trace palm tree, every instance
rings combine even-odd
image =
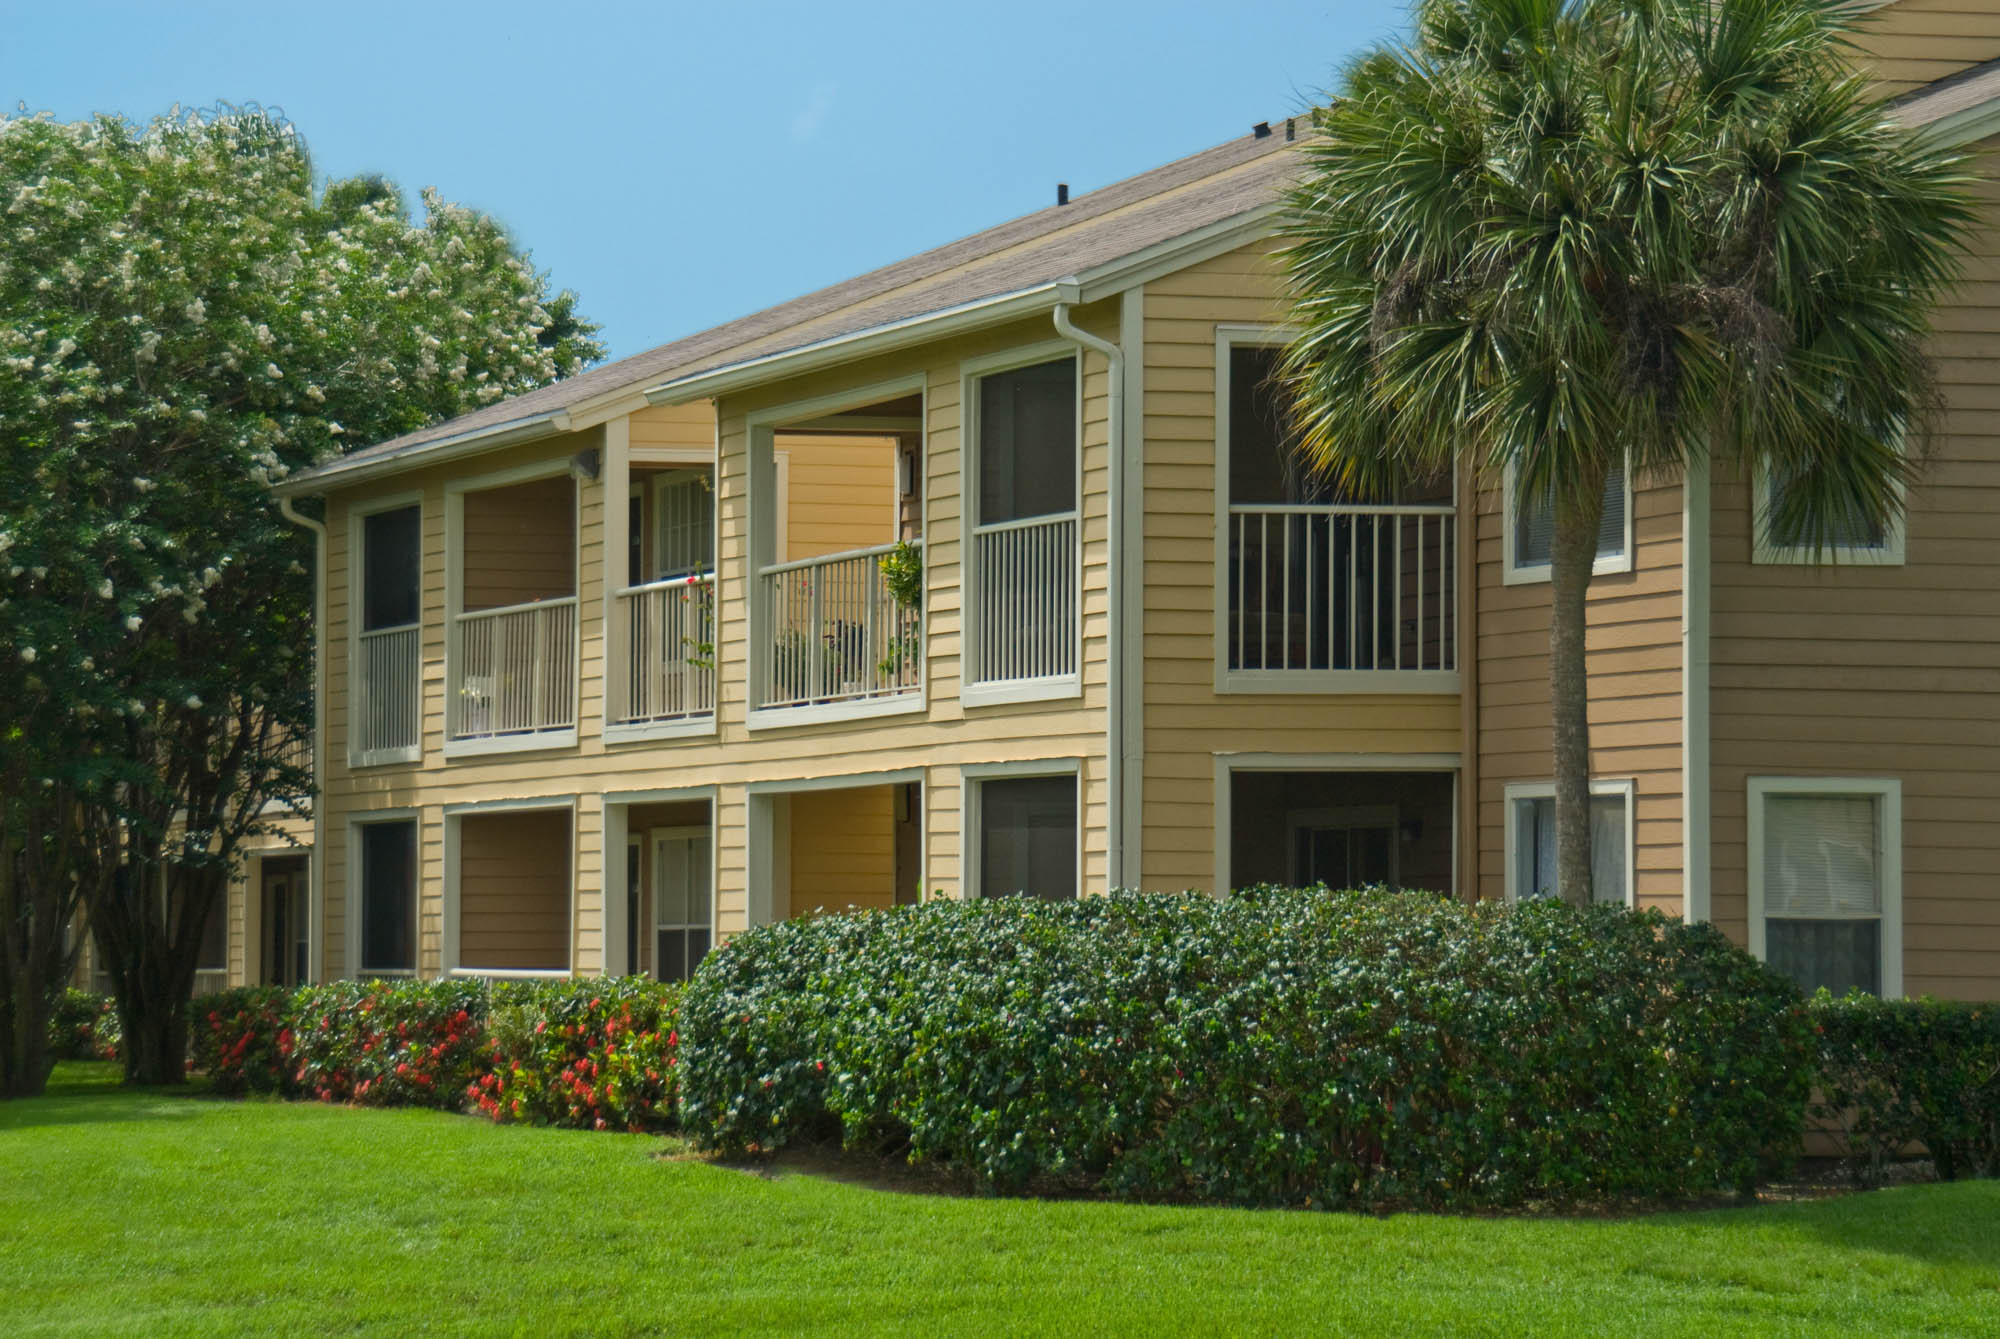
[[[1708,459],[1785,481],[1769,519],[1788,539],[1824,554],[1855,525],[1892,519],[1936,398],[1924,347],[1934,298],[1953,278],[1973,207],[1955,154],[1891,125],[1852,66],[1853,19],[1839,0],[1417,0],[1413,42],[1361,56],[1317,124],[1286,221],[1294,335],[1282,367],[1306,459],[1356,492],[1454,469],[1552,508],[1550,661],[1559,893],[1571,902],[1590,900],[1584,616],[1608,474],[1628,456],[1635,474],[1667,480]]]

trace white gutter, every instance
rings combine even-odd
[[[326,656],[328,535],[324,523],[296,512],[291,496],[278,497],[279,512],[290,521],[311,531],[316,539],[314,618],[315,653],[314,660],[314,721],[312,751],[312,771],[316,788],[326,775]],[[321,794],[313,798],[314,844],[309,860],[308,974],[312,982],[325,980],[322,961],[323,945],[325,847],[325,817]]]
[[[1108,628],[1107,643],[1107,755],[1109,831],[1107,845],[1107,880],[1110,890],[1125,886],[1123,813],[1124,777],[1124,583],[1121,579],[1124,547],[1123,502],[1125,490],[1123,477],[1125,356],[1118,345],[1073,326],[1069,311],[1079,292],[1074,280],[1058,284],[1059,299],[1052,312],[1057,333],[1084,349],[1100,353],[1107,361],[1108,510],[1107,545]]]
[[[828,368],[904,345],[919,330],[926,338],[940,338],[1011,319],[1036,315],[1058,302],[1063,281],[1059,280],[937,311],[933,311],[686,376],[648,388],[644,393],[653,405],[673,405],[717,396],[770,380],[779,375],[792,376]]]
[[[571,411],[564,409],[433,439],[378,456],[356,456],[309,470],[275,485],[273,490],[279,497],[316,495],[399,469],[419,459],[425,466],[565,433],[571,430]]]

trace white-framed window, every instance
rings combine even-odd
[[[968,671],[962,697],[971,703],[1032,700],[1080,692],[1081,450],[1081,357],[1073,345],[1053,343],[964,364],[967,507]]]
[[[1902,994],[1902,931],[1901,782],[1888,778],[1752,777],[1748,782],[1749,950],[1810,990],[1824,986],[1838,996],[1853,986],[1885,998]]]
[[[1503,484],[1503,582],[1507,585],[1549,581],[1554,513],[1552,494],[1546,493],[1531,499],[1520,498],[1515,469],[1508,467]],[[1594,573],[1599,575],[1633,570],[1632,496],[1629,452],[1608,472]]]
[[[360,817],[352,821],[350,850],[354,915],[351,925],[350,961],[356,974],[363,976],[412,976],[417,970],[418,871],[418,822],[414,815]]]
[[[359,506],[350,512],[349,541],[352,571],[350,582],[350,688],[348,696],[348,753],[351,767],[420,761],[422,752],[421,649],[422,571],[422,495],[401,494]]]
[[[1774,534],[1774,511],[1784,485],[1783,480],[1761,464],[1755,472],[1753,512],[1753,562],[1772,565],[1804,565],[1825,562],[1858,566],[1899,566],[1905,564],[1905,524],[1902,487],[1897,485],[1897,506],[1894,517],[1884,525],[1856,516],[1835,524],[1829,547],[1820,550],[1793,537]]]
[[[711,837],[708,827],[658,829],[653,832],[653,862],[654,976],[661,981],[688,981],[713,943],[713,915]]]
[[[1075,900],[1081,885],[1081,769],[1073,759],[1054,762],[967,767],[964,771],[967,828],[966,855],[967,895],[976,897],[1029,896],[1051,901]]]
[[[1557,895],[1557,856],[1554,784],[1540,783],[1510,783],[1504,787],[1506,821],[1504,838],[1505,892],[1508,901]],[[1635,827],[1635,782],[1629,779],[1592,780],[1590,810],[1593,902],[1629,906],[1634,902]]]

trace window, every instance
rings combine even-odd
[[[410,974],[416,969],[415,923],[416,915],[417,825],[414,819],[362,823],[358,825],[359,847],[360,971],[365,974]]]
[[[1506,893],[1509,900],[1557,895],[1557,853],[1554,788],[1550,783],[1508,785],[1505,791],[1509,820],[1505,838]],[[1633,901],[1633,782],[1617,780],[1591,782],[1590,831],[1593,902],[1630,906]]]
[[[421,507],[413,505],[367,514],[363,519],[363,592],[362,629],[368,631],[407,626],[420,621]]]
[[[1546,492],[1525,501],[1517,496],[1514,472],[1510,469],[1505,480],[1503,508],[1507,541],[1504,551],[1503,579],[1508,585],[1549,580],[1554,513],[1552,493]],[[1606,479],[1595,574],[1632,570],[1629,458],[1613,467]]]
[[[1789,476],[1760,468],[1756,479],[1754,561],[1763,564],[1806,564],[1826,560],[1855,565],[1901,565],[1904,561],[1904,525],[1900,515],[1887,525],[1856,513],[1835,520],[1825,548],[1815,548],[1800,535],[1782,531],[1774,518]]]
[[[1750,931],[1752,951],[1811,991],[1823,986],[1838,996],[1855,987],[1883,997],[1901,994],[1900,858],[1900,783],[1892,780],[1752,778],[1749,793]]]
[[[968,567],[971,670],[969,687],[1002,685],[1000,692],[972,693],[971,701],[1022,700],[1051,696],[1051,680],[1059,692],[1074,692],[1078,657],[1078,389],[1076,356],[1067,353],[1049,360],[980,374],[967,381],[974,410],[971,470],[976,480]]]
[[[1026,895],[1052,901],[1074,900],[1078,894],[1078,778],[1074,774],[998,777],[977,781],[979,896]]]
[[[360,766],[417,760],[421,753],[421,506],[409,503],[359,515],[350,531],[358,562],[359,609],[352,640],[352,696],[349,732],[351,765]]]
[[[1290,816],[1291,840],[1290,883],[1298,888],[1323,883],[1334,890],[1396,884],[1397,813],[1393,806],[1361,809],[1294,813]]]
[[[706,830],[691,832],[661,832],[655,834],[655,943],[654,976],[661,981],[684,981],[690,978],[709,949],[711,941],[711,882],[710,837]]]
[[[656,579],[669,579],[712,570],[713,518],[712,492],[706,470],[674,470],[663,475],[655,485],[655,504],[658,521]]]

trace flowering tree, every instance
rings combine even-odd
[[[304,534],[276,514],[267,486],[296,468],[567,376],[603,354],[569,293],[556,294],[494,221],[425,192],[420,223],[391,184],[368,177],[316,187],[307,150],[289,122],[254,107],[130,122],[108,116],[74,124],[30,116],[0,118],[0,593],[0,949],[8,1038],[0,1091],[38,1091],[46,1060],[26,1049],[75,958],[62,932],[80,906],[112,980],[125,1033],[127,1076],[146,1082],[178,1082],[186,1045],[186,1006],[208,917],[221,914],[229,873],[273,803],[305,806],[311,777],[294,764],[310,729],[311,592]]]

